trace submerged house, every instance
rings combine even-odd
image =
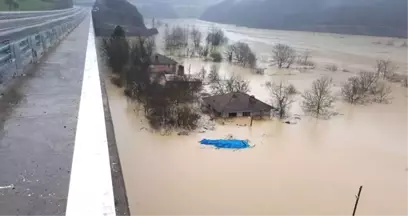
[[[271,116],[271,111],[275,109],[271,106],[257,99],[253,96],[240,92],[235,92],[226,94],[212,96],[203,98],[204,105],[207,109],[218,117],[230,117],[253,116]]]
[[[177,66],[178,62],[177,62],[170,58],[164,55],[159,54],[155,54],[151,56],[151,60],[150,71],[152,73],[173,74],[176,74]]]

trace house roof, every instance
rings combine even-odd
[[[234,92],[236,93],[231,93],[219,95],[212,96],[203,98],[204,102],[210,105],[214,109],[218,112],[229,112],[227,113],[236,112],[251,112],[270,111],[273,107],[257,99],[253,96],[240,92]]]
[[[164,55],[159,54],[155,54],[151,56],[151,64],[154,65],[174,65],[178,64],[177,62],[170,58]]]

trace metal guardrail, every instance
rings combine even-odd
[[[73,8],[58,10],[40,11],[0,11],[0,20],[15,19],[19,18],[32,17],[38,16],[49,15],[67,12],[77,10],[78,8],[79,7],[75,7]]]
[[[41,24],[48,21],[66,17],[77,13],[82,10],[77,8],[71,10],[65,11],[58,13],[47,14],[28,16],[30,17],[26,17],[11,19],[0,19],[0,31],[4,31],[23,27],[31,25],[40,24]]]
[[[40,27],[29,28],[29,32],[26,28],[23,32],[24,36],[15,37],[15,33],[8,35],[8,39],[0,37],[0,88],[2,86],[14,77],[22,74],[29,66],[37,63],[46,52],[69,34],[84,19],[87,14],[87,11],[82,11],[77,14],[54,22],[47,23]]]

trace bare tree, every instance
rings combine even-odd
[[[379,81],[376,86],[372,93],[374,96],[374,101],[380,103],[387,103],[391,100],[391,96],[390,96],[392,92],[391,87],[387,85],[384,81]]]
[[[249,81],[245,80],[244,80],[239,76],[234,74],[228,78],[220,79],[218,72],[219,71],[216,72],[212,69],[210,73],[208,78],[210,83],[210,88],[212,92],[212,94],[216,95],[219,94],[224,94],[236,92],[241,92],[246,93],[250,91],[249,85]]]
[[[201,58],[205,58],[208,57],[208,56],[210,52],[210,50],[209,45],[204,46],[206,47],[201,47],[200,46],[199,55]]]
[[[225,51],[224,53],[229,63],[232,63],[233,59],[233,58],[235,51],[234,52],[235,46],[233,45],[228,45],[228,46]]]
[[[196,28],[194,26],[190,34],[190,36],[191,36],[194,47],[194,49],[198,50],[200,47],[201,42],[202,38],[202,33]]]
[[[297,64],[304,66],[307,66],[311,68],[309,69],[314,69],[316,67],[316,63],[311,60],[311,52],[308,50],[307,50],[304,52],[300,55],[299,55],[297,60]],[[304,69],[306,69],[305,67]]]
[[[257,63],[257,59],[255,53],[253,53],[252,51],[248,53],[247,60],[247,65],[251,68],[256,68]]]
[[[214,27],[210,29],[210,31],[207,36],[206,39],[208,45],[211,45],[212,48],[226,44],[228,42],[228,38],[225,35],[223,30],[219,28]]]
[[[398,68],[391,60],[377,60],[376,65],[375,67],[377,76],[387,79],[393,76],[393,75]]]
[[[344,83],[342,88],[341,91],[343,98],[348,102],[353,104],[359,102],[357,101],[361,101],[364,95],[361,91],[359,78],[357,77],[350,77],[346,83]]]
[[[331,108],[335,98],[331,94],[331,90],[332,80],[327,77],[323,77],[314,81],[310,90],[306,90],[302,96],[304,100],[303,99],[302,107],[305,112],[314,116],[318,117],[323,116],[328,114],[330,108]]]
[[[284,68],[282,67],[289,68],[293,64],[296,58],[296,54],[295,50],[291,47],[287,45],[283,44],[275,44],[272,51],[273,53],[273,59],[279,68]]]
[[[298,61],[297,59],[298,64],[303,65],[307,65],[307,64],[309,61],[311,57],[311,52],[308,50],[305,51],[298,56]]]
[[[257,61],[255,53],[252,51],[248,44],[241,42],[237,42],[229,47],[228,50],[229,53],[228,60],[233,60],[237,63],[243,66],[248,66],[252,68],[256,67],[256,61]]]
[[[207,73],[206,69],[205,69],[203,66],[198,74],[198,76],[201,80],[205,80]]]
[[[278,111],[278,115],[280,119],[286,118],[291,105],[294,101],[293,96],[290,92],[289,85],[285,85],[281,82],[277,84],[271,82],[267,82],[266,84],[266,88],[268,89],[270,96],[272,100],[272,104]]]
[[[165,49],[168,50],[176,50],[185,49],[188,45],[188,30],[189,29],[178,26],[171,27],[166,26],[165,30],[164,39]]]
[[[152,36],[145,39],[141,39],[146,41],[143,42],[143,43],[145,47],[147,54],[147,55],[152,56],[156,51],[156,47],[155,38]]]
[[[233,74],[233,75],[225,80],[225,85],[224,83],[225,89],[225,93],[239,92],[248,93],[250,90],[249,85],[249,81],[242,79],[242,77],[238,75]]]
[[[217,66],[216,65],[212,65],[211,70],[210,68],[210,73],[208,75],[208,80],[210,84],[217,83],[221,81]]]
[[[374,89],[375,89],[376,85],[378,81],[378,77],[375,73],[363,71],[359,73],[359,80],[360,84],[359,85],[361,89],[361,92],[366,93],[368,93]]]
[[[383,103],[389,101],[391,92],[391,88],[386,85],[384,81],[380,81],[375,73],[367,72],[359,72],[361,73],[357,76],[350,77],[347,82],[343,84],[342,90],[342,95],[345,100],[350,103],[353,104],[359,103],[362,104],[373,101]]]

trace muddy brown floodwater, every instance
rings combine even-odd
[[[215,130],[202,133],[192,133],[188,136],[171,135],[167,136],[149,132],[147,124],[143,116],[135,112],[136,105],[126,99],[122,90],[112,85],[107,78],[106,83],[117,143],[121,160],[130,207],[132,214],[189,215],[234,215],[351,215],[356,194],[360,185],[364,186],[357,212],[358,215],[407,215],[407,91],[398,84],[392,84],[393,99],[391,104],[373,104],[365,106],[350,106],[338,100],[334,109],[341,114],[328,120],[317,120],[303,115],[297,102],[292,107],[291,114],[299,114],[303,119],[295,125],[286,125],[277,120],[255,122],[252,128],[240,125],[249,124],[249,119],[241,119],[221,125],[217,124]],[[284,40],[298,49],[309,48],[314,52],[318,68],[307,72],[277,70],[271,67],[264,76],[251,74],[248,70],[226,64],[219,65],[221,74],[238,73],[251,81],[251,94],[269,103],[269,99],[263,85],[266,80],[284,80],[292,83],[301,91],[309,87],[312,81],[323,74],[331,76],[335,85],[333,92],[338,95],[340,84],[351,75],[361,69],[370,70],[376,59],[386,57],[392,59],[406,73],[406,48],[381,46],[371,42],[391,40],[388,38],[380,38],[331,34],[251,29],[227,25],[218,25],[225,29],[231,40],[245,40],[258,53],[266,53],[276,40]],[[239,139],[249,139],[254,148],[239,151],[221,150],[200,146],[198,141],[203,138],[223,138],[230,134]],[[183,60],[186,67],[191,67],[190,73],[196,73],[202,67],[210,68],[211,63],[194,60]],[[350,69],[351,73],[340,72],[332,73],[323,69],[326,62],[338,63],[340,67]],[[190,20],[178,20],[171,22],[195,24],[204,30],[214,24]]]

